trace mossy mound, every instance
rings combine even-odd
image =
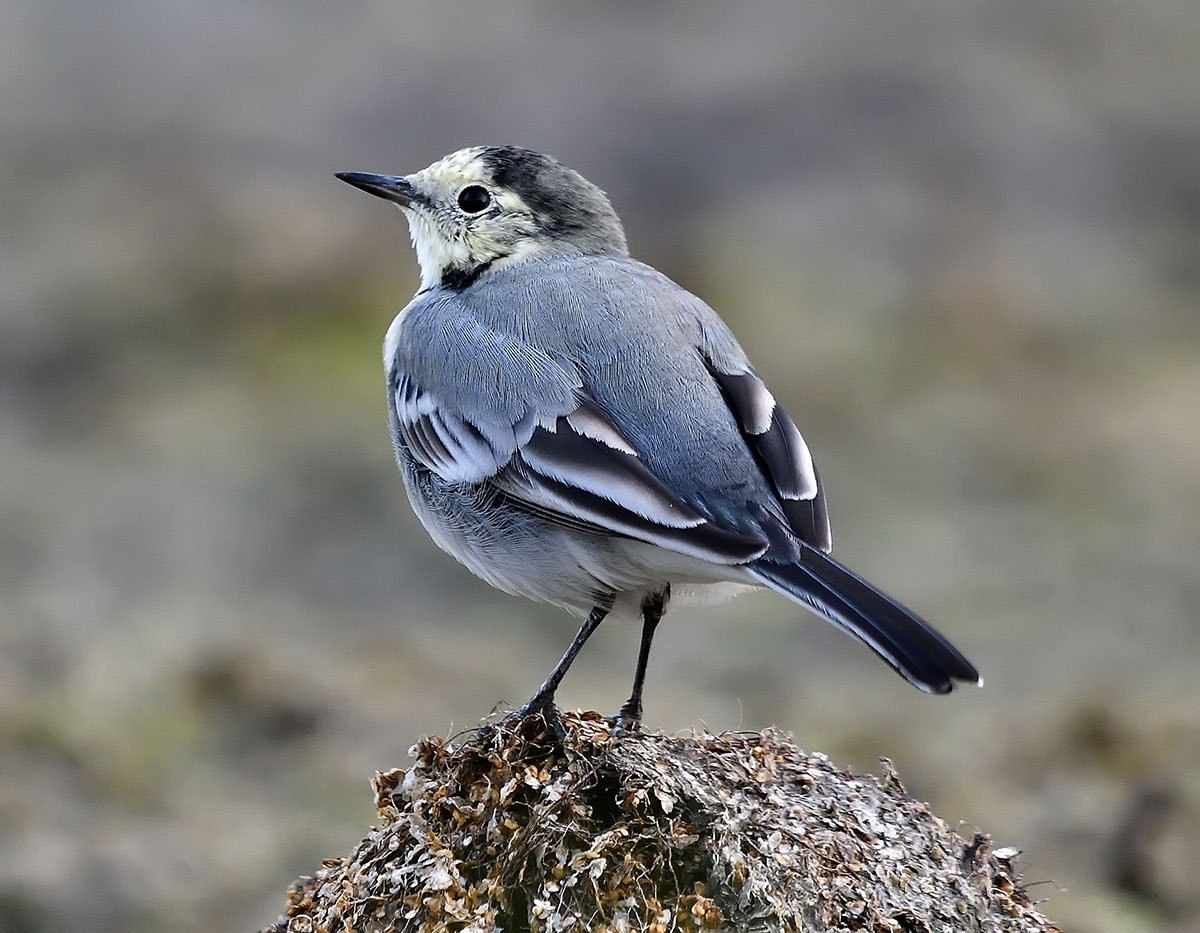
[[[671,931],[675,930],[802,931],[855,930],[906,933],[949,931],[1055,931],[1022,890],[1011,864],[1012,850],[993,850],[985,836],[966,841],[905,791],[889,767],[882,779],[856,776],[834,767],[825,756],[804,753],[779,731],[671,736],[652,733],[616,734],[597,712],[563,714],[561,740],[545,732],[540,719],[484,731],[457,744],[426,738],[414,748],[416,765],[375,775],[374,790],[383,826],[372,830],[351,854],[292,884],[286,911],[266,933],[425,931]]]

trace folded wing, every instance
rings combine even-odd
[[[404,375],[398,377],[393,397],[396,438],[417,461],[449,483],[491,484],[515,503],[552,521],[603,534],[618,534],[650,543],[705,561],[727,565],[745,563],[765,553],[766,542],[756,537],[720,528],[673,492],[644,464],[637,451],[597,403],[580,388],[574,393],[573,408],[529,398],[523,408],[502,419],[484,405],[476,412],[451,407]]]

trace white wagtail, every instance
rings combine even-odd
[[[401,472],[415,512],[436,543],[488,583],[504,591],[586,614],[586,621],[561,660],[519,714],[540,712],[549,720],[557,687],[582,645],[613,610],[642,614],[642,635],[631,694],[616,720],[625,728],[638,727],[648,655],[656,627],[670,599],[719,598],[756,585],[776,590],[865,642],[900,675],[925,692],[947,693],[956,681],[980,683],[977,668],[921,618],[827,555],[832,544],[822,486],[807,445],[716,311],[659,272],[629,257],[622,225],[602,190],[548,156],[517,147],[477,147],[459,151],[410,176],[340,173],[341,180],[398,205],[406,216],[421,270],[421,289],[389,326],[383,348],[391,431]]]

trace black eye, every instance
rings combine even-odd
[[[459,192],[457,202],[460,209],[467,213],[478,213],[486,209],[492,203],[492,198],[489,192],[483,187],[479,185],[469,185]]]

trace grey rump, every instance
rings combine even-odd
[[[437,544],[485,580],[504,591],[589,614],[561,663],[516,717],[550,712],[559,681],[591,632],[612,609],[642,613],[643,631],[632,693],[617,719],[625,729],[638,726],[647,658],[656,625],[670,600],[721,598],[748,586],[770,586],[866,642],[893,668],[923,691],[945,693],[958,681],[979,682],[979,674],[960,652],[920,618],[826,555],[831,545],[823,490],[808,448],[715,311],[657,271],[629,258],[619,221],[601,190],[547,156],[514,147],[479,147],[456,152],[412,176],[338,175],[357,187],[398,203],[407,216],[422,270],[422,288],[389,328],[384,350],[390,421],[397,457],[415,511]]]

